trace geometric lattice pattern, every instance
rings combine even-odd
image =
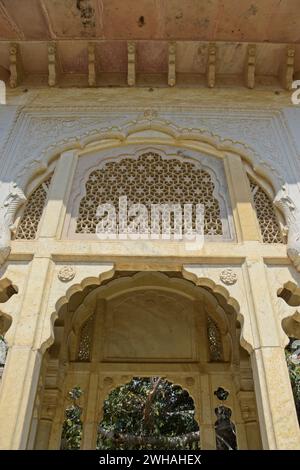
[[[43,182],[36,188],[27,201],[25,209],[17,229],[16,235],[16,239],[32,240],[36,238],[38,228],[47,199],[48,191],[51,182],[52,174],[48,179]]]
[[[272,202],[267,194],[256,182],[252,177],[248,175],[250,186],[258,221],[259,223],[262,239],[264,243],[283,243],[283,239],[279,224],[277,218]]]
[[[90,360],[91,348],[91,342],[93,327],[94,320],[94,316],[93,315],[88,318],[88,319],[83,325],[81,329],[80,336],[78,352],[78,360],[84,362],[88,361]]]
[[[86,192],[80,203],[79,211],[76,228],[76,233],[96,233],[96,229],[99,219],[96,214],[98,205],[108,203],[113,204],[118,218],[118,209],[119,197],[126,196],[129,204],[144,204],[150,214],[151,204],[183,204],[188,203],[193,204],[193,209],[196,204],[203,204],[205,209],[204,218],[204,235],[222,235],[222,224],[219,203],[214,194],[214,184],[209,173],[190,162],[185,162],[178,159],[164,159],[156,153],[149,152],[139,156],[137,159],[125,158],[120,161],[107,163],[102,167],[91,172],[86,183]],[[193,219],[193,226],[195,222],[195,213]]]
[[[207,319],[207,331],[209,347],[210,359],[210,361],[214,362],[218,362],[223,360],[223,351],[220,331],[217,325],[212,318],[208,316]]]

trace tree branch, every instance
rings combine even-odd
[[[199,431],[186,434],[174,437],[160,436],[146,436],[117,433],[113,431],[108,431],[100,427],[99,428],[99,432],[102,437],[110,439],[117,443],[135,446],[137,445],[146,446],[153,446],[170,447],[170,448],[178,446],[185,447],[186,445],[200,440],[200,433]]]
[[[145,403],[143,415],[144,428],[149,430],[149,420],[150,422],[152,403],[153,401],[159,385],[162,380],[160,376],[156,381],[154,381],[152,390],[151,391],[148,395]]]

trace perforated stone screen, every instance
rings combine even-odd
[[[262,237],[264,243],[284,243],[279,224],[275,210],[273,206],[272,202],[266,192],[257,183],[250,175],[248,175],[251,191],[256,211],[261,233]]]
[[[203,204],[205,208],[204,225],[204,235],[222,235],[223,233],[219,202],[215,195],[215,187],[211,176],[208,171],[199,168],[190,162],[173,159],[163,159],[160,155],[153,152],[141,154],[137,159],[125,158],[120,161],[106,163],[103,168],[97,169],[91,172],[86,183],[86,195],[81,199],[76,227],[76,233],[95,233],[99,219],[96,215],[98,204],[112,203],[117,210],[120,196],[127,196],[128,204],[144,204],[150,212],[151,204],[182,204],[189,203],[194,205]]]
[[[88,361],[90,360],[91,348],[91,344],[92,332],[94,321],[94,316],[92,316],[88,318],[88,319],[83,325],[81,329],[79,342],[78,355],[78,360],[84,362]]]
[[[207,331],[209,346],[210,360],[214,362],[219,362],[223,360],[223,351],[220,331],[217,325],[211,317],[207,317]]]
[[[47,199],[48,191],[51,183],[52,175],[51,175],[35,189],[29,198],[26,204],[25,209],[18,226],[15,239],[32,240],[36,238],[38,228]]]

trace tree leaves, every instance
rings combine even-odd
[[[162,378],[157,377],[143,378],[136,377],[126,384],[112,391],[105,402],[103,419],[99,427],[97,449],[194,449],[199,447],[199,427],[194,418],[194,404],[192,399],[186,391]]]
[[[286,349],[286,358],[290,376],[293,393],[295,401],[296,408],[299,424],[300,426],[300,346],[300,341],[294,338],[290,338],[290,342]]]

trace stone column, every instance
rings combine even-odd
[[[263,449],[295,449],[300,449],[300,433],[292,391],[285,357],[284,348],[281,342],[280,322],[276,319],[276,314],[269,291],[266,273],[266,267],[261,259],[249,259],[247,263],[253,313],[253,323],[257,327],[254,336],[255,342],[251,357],[261,433]]]
[[[285,358],[284,349],[280,347],[257,348],[252,354],[251,357],[259,416],[259,420],[263,445],[264,449],[300,450],[300,434],[292,391]]]
[[[271,292],[274,286],[268,283],[267,272],[267,267],[261,257],[252,255],[245,258],[242,269],[243,276],[238,275],[237,283],[225,286],[232,303],[234,299],[239,305],[239,313],[243,316],[242,340],[247,346],[247,350],[251,356],[251,360],[254,377],[255,392],[257,401],[260,429],[264,449],[300,449],[300,433],[288,371],[285,357],[281,322]],[[220,279],[218,270],[211,267],[196,265],[184,265],[184,276],[197,282],[197,278],[206,281],[210,278],[215,284],[218,292]]]
[[[33,351],[30,346],[24,346],[15,344],[10,348],[1,386],[0,409],[0,449],[25,449],[30,428],[32,414],[36,390],[37,388],[42,357],[40,351]]]
[[[232,204],[233,213],[235,218],[238,239],[242,241],[259,241],[261,238],[260,232],[254,208],[253,207],[249,183],[241,157],[234,154],[226,154],[225,166]]]
[[[42,404],[39,417],[36,435],[35,446],[34,448],[37,450],[45,450],[49,449],[51,434],[53,426],[53,423],[58,406],[59,390],[57,389],[46,389],[43,394],[42,400]]]
[[[256,405],[254,392],[250,391],[239,391],[238,396],[240,405],[241,415],[244,425],[247,443],[247,450],[261,450],[262,446],[259,429],[259,426],[257,414],[257,409]]]
[[[97,418],[99,414],[97,408],[98,402],[97,398],[98,394],[98,370],[90,374],[86,411],[83,422],[83,435],[81,447],[84,450],[96,450],[97,430],[98,423]]]
[[[34,450],[46,450],[48,449],[51,431],[52,425],[52,419],[40,418],[39,422],[38,423],[36,436],[37,438],[35,444]]]
[[[36,393],[38,385],[42,359],[42,351],[40,342],[42,323],[44,299],[49,285],[49,271],[51,261],[47,258],[35,258],[31,263],[29,275],[20,312],[15,320],[14,336],[9,340],[9,348],[6,365],[1,383],[0,406],[0,449],[26,449]]]
[[[210,380],[208,374],[201,374],[201,397],[200,399],[202,416],[200,422],[200,439],[201,449],[206,450],[212,450],[216,449],[216,437],[214,424],[215,422],[212,403],[211,392]]]
[[[71,189],[78,156],[76,151],[67,151],[62,153],[56,166],[54,174],[51,183],[47,206],[46,206],[41,223],[40,232],[40,238],[54,238],[60,235],[62,228],[65,215],[67,202]]]
[[[62,430],[64,415],[65,408],[64,407],[64,401],[63,396],[61,390],[59,396],[57,403],[56,404],[56,410],[53,419],[51,427],[51,430],[49,439],[48,450],[58,450],[60,449],[61,441]]]
[[[26,449],[27,441],[30,430],[33,408],[41,366],[42,356],[40,340],[43,327],[43,309],[46,304],[46,298],[51,282],[50,263],[50,254],[44,256],[40,258],[36,257],[31,263],[30,272],[22,305],[16,325],[15,336],[10,345],[5,371],[2,382],[2,387],[0,399],[0,423],[6,423],[0,426],[0,449]],[[62,153],[57,164],[51,186],[47,204],[42,218],[39,238],[56,238],[61,230],[66,208],[66,203],[69,193],[77,159],[77,153],[72,151]],[[44,429],[49,430],[51,423],[48,419],[44,421]]]

